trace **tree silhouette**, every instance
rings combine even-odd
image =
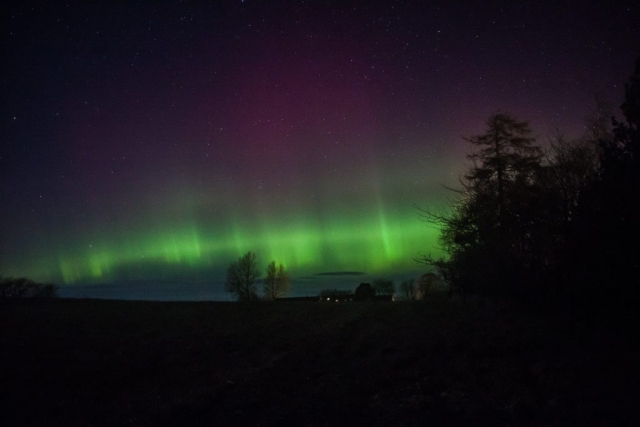
[[[625,121],[612,120],[612,129],[605,122],[606,105],[598,100],[596,113],[587,120],[587,133],[579,139],[569,140],[559,133],[554,136],[544,157],[533,139],[528,124],[501,113],[488,118],[486,133],[467,139],[479,150],[468,156],[472,165],[462,179],[450,212],[444,214],[421,209],[422,219],[441,228],[440,242],[449,258],[435,259],[428,255],[415,259],[432,267],[457,291],[514,297],[539,307],[565,308],[571,320],[578,316],[584,321],[623,320],[627,325],[638,316],[635,281],[640,274],[640,217],[636,202],[640,189],[640,57],[634,72],[625,88],[625,100],[621,107]]]
[[[373,282],[373,288],[377,296],[378,295],[393,295],[395,292],[395,286],[392,280],[386,279],[378,279]]]
[[[531,268],[537,262],[535,229],[539,224],[536,189],[535,185],[541,169],[542,152],[534,143],[529,125],[506,114],[495,114],[488,119],[486,132],[467,139],[477,150],[468,156],[472,164],[461,182],[462,188],[455,191],[458,197],[450,213],[444,214],[422,211],[423,219],[437,225],[441,231],[440,242],[449,256],[448,260],[435,260],[427,256],[417,260],[435,267],[452,288],[464,292],[477,292],[493,294],[508,294],[519,291],[513,287],[514,279],[520,275],[523,264]]]
[[[629,82],[625,86],[625,99],[621,107],[621,109],[627,121],[627,127],[636,135],[631,142],[630,150],[636,153],[639,147],[637,145],[640,141],[638,141],[638,133],[640,130],[640,57],[637,57],[634,72],[630,78]]]
[[[259,275],[257,267],[255,252],[247,252],[246,254],[230,264],[227,271],[227,278],[225,283],[226,291],[236,296],[239,301],[250,301],[258,299],[256,292],[255,282]]]
[[[274,300],[287,294],[289,290],[289,285],[290,281],[283,264],[276,265],[275,261],[273,261],[266,267],[266,276],[264,280],[264,289],[265,299]]]
[[[427,299],[428,294],[435,290],[438,284],[438,278],[436,274],[432,273],[426,273],[420,277],[417,283],[416,290],[416,299]]]
[[[597,177],[582,195],[575,223],[572,227],[570,245],[565,274],[571,283],[582,283],[581,289],[586,292],[577,293],[574,305],[583,319],[592,319],[594,312],[604,313],[602,317],[609,321],[626,317],[625,322],[632,317],[637,317],[637,301],[635,280],[640,272],[640,245],[640,225],[637,198],[640,193],[640,57],[635,63],[635,70],[625,88],[625,97],[621,108],[625,121],[612,120],[614,135],[610,138],[599,138],[598,143],[598,164]],[[602,285],[608,285],[609,292],[602,293]]]
[[[507,185],[518,180],[526,180],[529,176],[539,165],[542,157],[542,153],[539,147],[533,145],[535,139],[530,136],[532,132],[528,123],[519,121],[513,117],[505,114],[495,114],[486,121],[487,129],[485,133],[466,139],[473,145],[480,149],[467,157],[474,162],[466,176],[472,188],[476,188],[481,191],[489,189],[495,192],[497,199],[497,210],[500,227],[506,211],[506,199]]]
[[[411,301],[416,299],[416,289],[414,284],[414,280],[410,279],[401,282],[399,286],[400,290],[401,297],[406,300],[411,300]]]

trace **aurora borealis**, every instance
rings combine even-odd
[[[444,2],[262,2],[245,0],[219,2],[121,3],[117,5],[55,4],[13,1],[2,27],[3,89],[1,165],[0,274],[68,284],[170,279],[222,282],[227,264],[251,249],[265,267],[271,259],[284,264],[294,278],[334,271],[362,271],[369,275],[396,277],[420,274],[421,268],[412,258],[423,253],[439,254],[436,231],[418,220],[414,205],[446,210],[449,190],[463,171],[467,146],[461,137],[482,132],[485,118],[500,109],[530,122],[541,141],[556,128],[574,137],[581,133],[597,92],[617,108],[635,57],[639,55],[638,3],[624,2],[604,6],[581,2],[473,2],[465,7]]]

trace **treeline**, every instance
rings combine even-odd
[[[49,283],[38,283],[26,278],[0,277],[0,298],[20,298],[41,297],[48,298],[57,297],[58,289],[57,285]]]
[[[475,294],[513,298],[537,307],[564,309],[573,316],[597,319],[610,316],[635,316],[640,242],[638,200],[640,193],[640,57],[630,81],[625,86],[625,100],[621,107],[624,121],[618,121],[602,108],[588,121],[588,133],[579,139],[569,140],[560,134],[555,135],[544,149],[536,140],[528,124],[507,114],[495,114],[488,119],[486,132],[467,139],[475,149],[468,157],[470,162],[467,173],[460,179],[460,187],[453,190],[456,196],[450,213],[421,210],[424,220],[441,228],[440,242],[449,257],[436,260],[428,255],[417,260],[435,267],[452,288],[464,295]]]
[[[258,266],[256,253],[249,251],[228,266],[224,289],[239,301],[254,301],[263,300],[272,301],[286,296],[290,288],[290,277],[283,264],[272,261],[266,266],[264,278],[260,278],[261,274]],[[372,296],[393,296],[395,292],[395,286],[392,280],[384,279],[377,279],[372,284],[366,283]],[[354,296],[353,292],[326,289],[320,292],[319,298],[342,296]],[[262,282],[262,295],[258,294],[258,282]]]
[[[402,281],[399,286],[400,298],[409,301],[427,300],[433,297],[437,294],[442,294],[445,288],[442,285],[441,281],[437,275],[433,273],[426,273],[417,280],[411,279]]]

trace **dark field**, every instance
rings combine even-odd
[[[1,425],[230,425],[254,424],[263,425],[436,425],[440,424],[521,425],[637,424],[637,359],[630,342],[605,334],[578,330],[570,334],[565,321],[479,303],[463,304],[446,300],[423,304],[401,303],[258,303],[254,304],[134,302],[87,300],[0,300],[0,359]]]

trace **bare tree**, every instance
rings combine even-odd
[[[378,279],[373,282],[373,288],[377,296],[378,295],[393,295],[395,292],[395,286],[392,280],[386,279]]]
[[[274,260],[266,267],[266,277],[264,281],[264,290],[265,298],[269,300],[274,300],[279,297],[286,295],[288,293],[290,282],[289,277],[282,263],[277,266]]]
[[[416,289],[414,283],[415,282],[411,279],[404,281],[400,283],[400,289],[401,297],[407,300],[415,300],[416,298]]]
[[[225,283],[226,291],[236,296],[239,301],[249,301],[258,299],[256,292],[255,282],[259,275],[256,262],[256,255],[252,252],[247,252],[244,256],[240,257],[236,262],[232,262],[228,268],[227,273],[227,278]]]
[[[436,274],[432,273],[426,273],[419,278],[415,292],[416,294],[416,299],[423,300],[427,298],[427,295],[436,289],[438,279]]]

